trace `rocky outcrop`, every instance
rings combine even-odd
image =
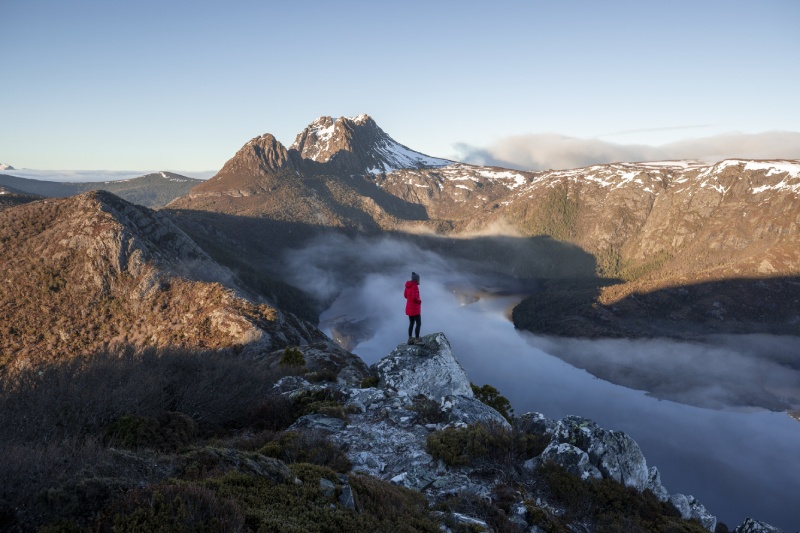
[[[347,420],[318,414],[301,417],[292,428],[323,432],[345,449],[354,471],[364,473],[422,492],[433,502],[456,493],[490,499],[499,480],[472,466],[451,467],[430,455],[427,446],[428,437],[434,431],[480,423],[511,428],[507,421],[495,410],[474,398],[463,370],[456,359],[444,334],[436,333],[423,337],[424,345],[401,345],[371,368],[381,378],[378,387],[357,388],[340,381],[336,388],[343,397]],[[718,522],[695,497],[669,493],[662,483],[657,467],[649,467],[637,443],[627,434],[602,428],[589,419],[573,416],[554,421],[539,413],[526,413],[515,421],[516,430],[550,435],[553,441],[537,456],[528,458],[516,466],[533,474],[543,463],[554,462],[584,480],[610,479],[642,492],[649,489],[661,502],[670,502],[685,519],[695,519],[708,531],[714,531]],[[311,384],[301,378],[287,376],[276,389],[287,395],[301,394],[325,386]],[[532,527],[525,523],[524,499],[535,500],[546,506],[533,490],[512,507],[523,509],[513,517],[523,527]],[[434,402],[439,420],[427,420],[420,402]],[[740,527],[755,527],[751,521]],[[741,531],[776,531],[771,529]]]
[[[680,513],[684,519],[697,519],[707,530],[714,532],[718,520],[707,511],[705,507],[692,496],[677,494],[671,495],[661,483],[659,470],[655,467],[648,468],[644,455],[636,442],[625,433],[602,428],[591,420],[576,416],[569,416],[554,423],[548,423],[541,414],[527,414],[528,423],[536,425],[553,436],[553,442],[537,457],[526,462],[525,467],[532,470],[547,462],[554,462],[582,479],[611,479],[642,492],[649,489],[660,501],[669,501]]]
[[[358,388],[365,378],[370,377],[370,371],[366,364],[359,358],[344,350],[328,339],[327,339],[292,347],[302,355],[306,370],[310,371],[314,375],[328,375],[333,374],[338,385],[345,387]],[[279,381],[278,388],[285,392],[291,390],[296,390],[310,385],[306,380],[296,376],[289,376]],[[270,353],[260,354],[258,359],[273,368],[279,368],[284,354],[284,350],[278,350]]]
[[[467,375],[453,355],[449,342],[441,332],[423,337],[424,344],[400,345],[386,357],[376,364],[376,369],[382,385],[398,391],[398,395],[412,397],[420,394],[440,402],[447,395],[464,396],[470,398],[474,396]]]
[[[329,433],[331,440],[344,446],[355,471],[364,472],[409,488],[425,491],[431,494],[454,493],[464,489],[480,495],[488,494],[489,487],[472,479],[464,472],[450,469],[427,453],[426,440],[431,431],[453,426],[463,426],[480,422],[499,424],[509,428],[508,422],[497,411],[475,399],[465,372],[456,359],[444,334],[436,333],[422,337],[425,345],[400,345],[372,368],[382,379],[379,387],[365,389],[346,387],[340,389],[345,396],[345,409],[351,413],[347,424],[318,415],[307,415],[295,423],[294,428],[311,428]],[[423,397],[438,404],[441,421],[433,423],[426,420],[416,408],[416,403]],[[288,396],[316,386],[286,377],[281,389]]]
[[[733,533],[783,533],[783,530],[769,525],[763,522],[758,521],[751,518],[746,518],[744,522],[735,529]]]
[[[569,444],[585,452],[590,463],[597,468],[604,478],[612,479],[627,486],[632,487],[641,492],[647,488],[650,482],[650,477],[645,458],[636,442],[625,433],[603,429],[591,420],[575,416],[568,416],[558,422],[552,433],[555,442],[550,446],[558,446],[562,444]]]
[[[478,423],[487,423],[497,425],[509,429],[512,427],[507,420],[497,411],[474,397],[463,395],[456,395],[450,394],[441,399],[441,410],[448,420],[457,421],[454,425],[470,425]]]
[[[716,517],[710,514],[701,503],[692,496],[687,496],[678,493],[670,496],[669,501],[680,513],[683,519],[697,519],[704,527],[710,531],[715,531],[717,521]]]
[[[559,465],[569,472],[579,477],[583,480],[596,479],[602,479],[603,475],[597,467],[590,462],[589,455],[578,447],[568,443],[557,443],[550,445],[543,451],[541,455],[526,462],[524,466],[530,470],[534,470],[544,463],[552,462]]]

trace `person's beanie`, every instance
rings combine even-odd
[[[411,280],[417,282],[421,281],[420,280],[420,276],[416,272],[412,272],[411,276]]]

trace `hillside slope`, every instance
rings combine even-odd
[[[132,204],[106,192],[96,191],[65,199],[39,201],[0,211],[0,284],[0,364],[7,370],[33,363],[89,354],[112,345],[250,350],[256,352],[323,337],[312,327],[272,307],[243,298],[234,279],[163,214]]]
[[[0,210],[40,199],[41,196],[28,193],[9,187],[0,185]]]
[[[24,178],[18,177],[8,173],[0,174],[0,186],[13,188],[25,193],[48,197],[66,197],[94,190],[105,190],[113,193],[130,202],[152,208],[162,207],[175,198],[184,195],[194,186],[203,181],[169,172],[157,172],[144,175],[131,179],[100,182],[58,182]]]

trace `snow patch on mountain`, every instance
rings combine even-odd
[[[398,170],[442,167],[454,163],[448,160],[427,156],[395,141],[378,126],[370,116],[361,114],[355,117],[337,117],[324,116],[316,119],[297,136],[290,149],[298,152],[302,159],[323,163],[332,162],[341,171],[357,174],[387,174]]]
[[[481,179],[496,181],[501,183],[510,189],[515,189],[529,182],[529,178],[522,172],[515,171],[490,167],[473,166],[468,164],[457,163],[448,165],[442,168],[440,172],[441,177],[449,181],[468,181],[477,182]]]
[[[723,195],[732,187],[728,179],[721,176],[727,168],[737,168],[741,171],[764,171],[763,178],[772,178],[772,183],[754,184],[752,191],[755,195],[766,191],[787,190],[800,195],[800,161],[784,160],[774,161],[726,160],[715,164],[710,165],[695,161],[667,161],[636,163],[619,163],[593,166],[577,169],[538,172],[530,182],[531,186],[543,181],[553,186],[564,179],[576,182],[580,181],[590,183],[613,190],[628,187],[639,187],[642,191],[654,194],[657,187],[663,187],[662,183],[672,186],[679,186],[712,189]],[[524,188],[527,192],[530,186]]]
[[[776,174],[786,174],[790,177],[795,178],[800,178],[800,162],[794,161],[747,161],[745,165],[745,170],[767,170],[766,176],[770,176]]]
[[[336,122],[342,119],[324,116],[316,119],[298,136],[290,148],[302,152],[302,157],[316,161],[321,162],[324,155],[330,153],[330,144],[334,134]]]
[[[452,161],[433,157],[415,151],[399,143],[388,137],[379,141],[375,147],[376,152],[381,160],[377,166],[368,169],[368,172],[374,175],[382,173],[389,173],[397,170],[409,168],[433,168],[446,166],[452,164]]]

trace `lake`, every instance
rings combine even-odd
[[[646,391],[627,388],[600,379],[548,353],[549,348],[565,349],[555,341],[515,330],[506,314],[518,297],[483,298],[467,305],[449,289],[456,278],[462,287],[471,281],[438,264],[435,272],[423,272],[420,289],[423,301],[422,334],[443,331],[452,345],[453,352],[476,385],[491,384],[509,399],[517,415],[535,410],[555,420],[571,414],[590,418],[605,428],[624,431],[637,440],[650,466],[657,466],[667,491],[694,496],[732,530],[748,516],[788,531],[800,529],[800,509],[796,504],[800,491],[800,423],[785,413],[738,406],[712,409],[653,397]],[[330,323],[345,320],[364,325],[368,332],[351,350],[372,365],[407,339],[407,318],[404,314],[403,286],[411,271],[405,266],[390,265],[383,272],[367,274],[353,287],[336,277],[341,292],[321,317],[321,328],[330,335]],[[581,341],[570,348],[580,350],[627,350],[651,354],[651,360],[664,368],[663,359],[675,354],[672,370],[662,377],[665,382],[692,370],[691,364],[702,369],[707,350],[697,344],[656,339],[602,345],[611,341]],[[717,402],[726,395],[715,394],[720,384],[709,381],[707,391]],[[741,380],[762,379],[757,375],[742,375]],[[753,355],[733,353],[737,360]]]

